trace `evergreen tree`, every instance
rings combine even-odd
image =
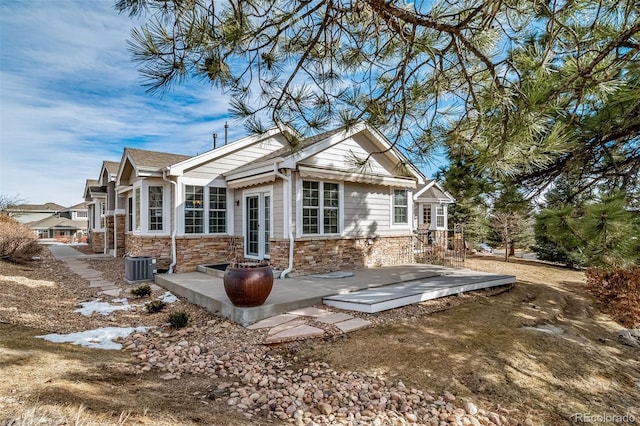
[[[290,124],[307,134],[364,120],[379,128],[395,143],[416,155],[432,152],[434,144],[446,144],[449,152],[477,165],[476,169],[526,184],[533,192],[542,190],[567,169],[583,176],[577,181],[589,183],[607,177],[614,179],[617,187],[637,187],[640,168],[640,87],[638,80],[640,15],[636,0],[583,0],[554,2],[494,0],[408,2],[401,0],[319,0],[297,1],[273,0],[165,0],[118,0],[115,7],[122,12],[149,16],[148,22],[132,32],[131,50],[150,91],[161,91],[189,77],[203,78],[232,96],[232,111],[251,131],[259,132],[272,125]]]

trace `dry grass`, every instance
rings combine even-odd
[[[593,298],[585,292],[584,273],[536,263],[520,262],[507,264],[490,258],[471,258],[467,266],[483,271],[515,274],[519,280],[513,289],[493,297],[480,297],[437,313],[359,332],[331,344],[321,345],[306,343],[301,345],[303,357],[328,361],[334,368],[376,373],[409,383],[418,388],[454,392],[459,396],[476,401],[487,409],[509,411],[513,417],[523,419],[530,416],[539,420],[540,424],[568,424],[575,413],[610,414],[631,413],[640,419],[640,353],[637,349],[624,346],[616,340],[615,332],[622,328],[595,309]],[[564,330],[560,335],[531,330],[544,325],[552,325]]]

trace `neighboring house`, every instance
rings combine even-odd
[[[270,130],[261,135],[247,137],[193,157],[125,149],[115,179],[116,211],[125,214],[124,227],[117,223],[117,232],[124,230],[124,252],[133,255],[154,256],[160,269],[171,268],[179,272],[195,270],[198,264],[228,263],[234,257],[241,259],[268,259],[273,267],[297,274],[315,273],[413,262],[412,240],[414,231],[420,226],[442,231],[447,229],[447,205],[454,201],[438,184],[425,178],[381,133],[365,124],[359,124],[348,130],[338,129],[305,139],[292,149],[288,141],[297,136],[288,128]],[[96,190],[95,197],[100,200],[103,193]]]
[[[46,203],[42,205],[27,204],[19,205],[6,209],[10,216],[33,229],[38,238],[43,241],[68,243],[85,242],[87,233],[87,209],[84,203],[69,208],[53,203]]]
[[[43,204],[22,204],[9,207],[5,209],[9,216],[21,223],[28,223],[38,221],[55,215],[60,211],[65,209],[65,207],[51,202]]]

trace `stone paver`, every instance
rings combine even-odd
[[[335,313],[333,312],[327,312],[327,314],[320,316],[315,318],[316,321],[326,324],[333,324],[341,322],[355,318],[348,314],[340,312]]]
[[[288,330],[299,326],[306,325],[306,321],[301,319],[297,319],[299,320],[294,320],[274,327],[269,330],[268,333],[269,336],[280,333],[280,332]]]
[[[308,307],[304,308],[288,312],[290,314],[301,316],[319,317],[320,316],[330,313],[329,311],[312,307]]]
[[[246,328],[251,330],[263,328],[268,328],[275,327],[280,325],[291,321],[299,317],[295,315],[287,314],[282,314],[276,316],[264,319],[246,327]]]
[[[334,324],[338,328],[345,333],[346,333],[365,328],[371,325],[370,321],[359,318],[354,318],[349,320],[341,322]]]
[[[99,294],[103,294],[108,296],[117,297],[120,295],[120,289],[116,288],[115,289],[105,290],[98,293]]]
[[[288,341],[312,338],[318,337],[322,337],[325,333],[325,331],[316,327],[315,327],[306,324],[291,328],[290,328],[279,333],[268,337],[265,341],[267,344],[284,342]]]

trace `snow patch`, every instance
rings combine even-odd
[[[162,295],[158,297],[158,299],[165,303],[174,303],[178,301],[178,298],[169,291],[167,291]]]
[[[125,297],[124,299],[115,299],[111,301],[115,303],[120,303],[120,305],[113,305],[107,302],[103,302],[98,299],[93,301],[87,302],[80,302],[81,308],[74,310],[88,317],[94,313],[98,313],[104,315],[108,315],[114,311],[123,310],[129,310],[133,306],[137,305],[129,305],[128,301]]]
[[[85,347],[109,350],[120,350],[122,345],[113,341],[119,338],[124,338],[135,332],[142,332],[147,331],[150,327],[104,327],[96,329],[62,335],[60,334],[52,334],[36,336],[50,342],[57,343],[69,343]]]

